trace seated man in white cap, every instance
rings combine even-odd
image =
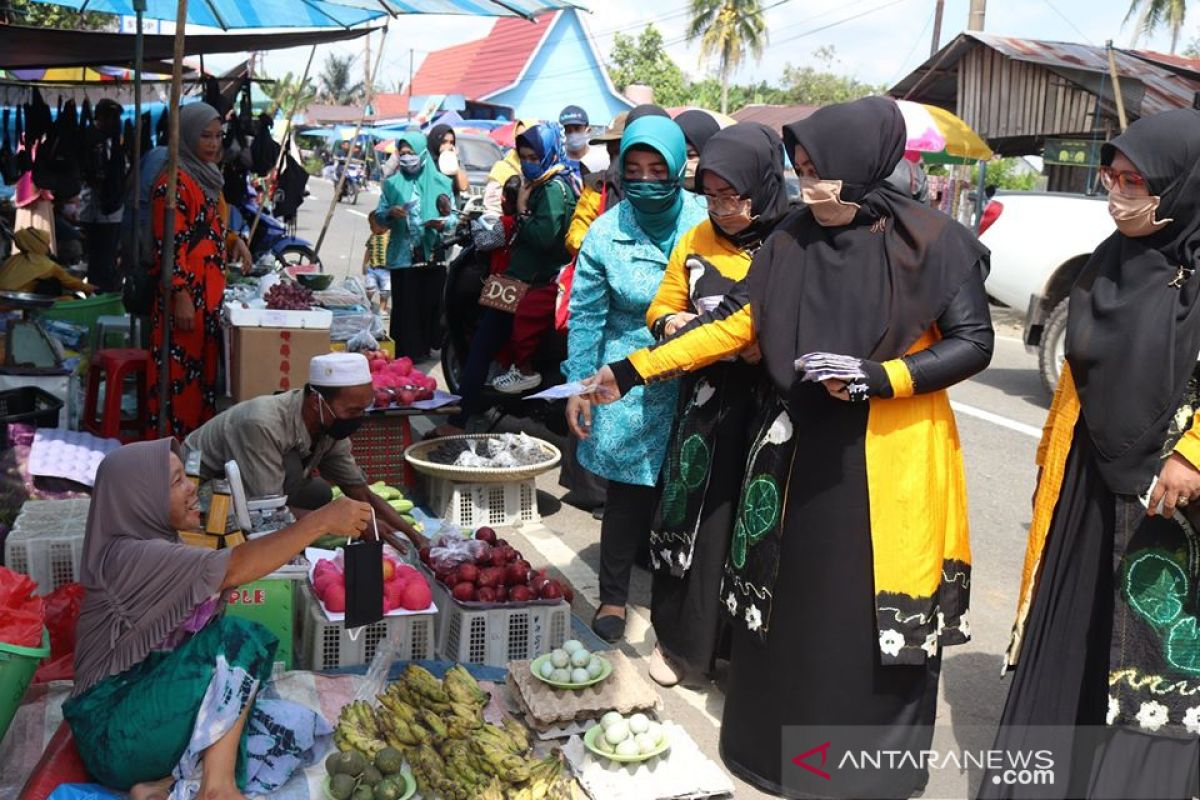
[[[371,504],[381,529],[401,531],[420,548],[426,542],[384,499],[370,490],[365,475],[355,462],[348,438],[361,424],[374,396],[368,362],[362,354],[334,353],[314,357],[310,362],[309,381],[304,388],[243,401],[212,419],[187,437],[186,446],[201,453],[201,479],[222,478],[226,461],[236,460],[248,498],[286,494],[289,505],[299,517],[332,501],[332,485],[338,486],[347,497]]]

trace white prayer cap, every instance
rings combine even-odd
[[[313,386],[328,387],[339,387],[358,386],[372,383],[372,377],[367,359],[360,353],[330,353],[314,357],[310,360],[309,384]]]

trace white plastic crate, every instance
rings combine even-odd
[[[305,582],[300,591],[302,624],[299,655],[300,669],[319,671],[369,664],[383,641],[390,639],[396,644],[398,660],[433,660],[435,653],[435,614],[388,617],[359,629],[353,640],[340,622],[332,622],[326,618],[310,586]]]
[[[429,485],[430,505],[433,515],[460,527],[471,528],[482,526],[506,526],[517,527],[542,521],[537,506],[537,492],[534,478],[504,483],[462,483],[430,477]]]
[[[11,570],[29,575],[38,585],[39,593],[48,594],[62,585],[77,581],[78,577],[90,500],[85,498],[69,500],[30,500],[25,503],[5,541],[4,564]]]
[[[485,609],[468,609],[452,599],[449,592],[440,582],[430,578],[438,611],[437,628],[438,654],[442,658],[464,663],[506,667],[510,661],[532,659],[561,646],[569,636],[571,609],[566,602]]]

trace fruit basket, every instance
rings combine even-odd
[[[495,483],[520,481],[533,478],[557,466],[561,460],[561,452],[553,445],[543,440],[522,435],[524,442],[536,449],[543,458],[532,463],[501,467],[477,466],[463,466],[437,460],[438,452],[448,448],[462,450],[462,444],[474,449],[487,448],[492,440],[507,441],[502,433],[443,437],[414,444],[405,450],[405,459],[416,471],[431,477],[448,481],[471,483]]]

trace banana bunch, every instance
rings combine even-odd
[[[486,705],[490,696],[482,689],[471,674],[461,664],[457,664],[448,670],[442,683],[443,687],[453,702],[482,707]]]
[[[406,668],[399,681],[403,688],[407,688],[411,694],[428,700],[425,706],[440,713],[445,710],[449,710],[450,697],[440,681],[427,670],[410,662]],[[443,705],[447,708],[436,708]]]
[[[387,744],[381,731],[374,710],[368,702],[359,700],[351,703],[344,707],[340,715],[334,734],[334,741],[339,750],[348,751],[356,749],[366,754],[372,760]]]

